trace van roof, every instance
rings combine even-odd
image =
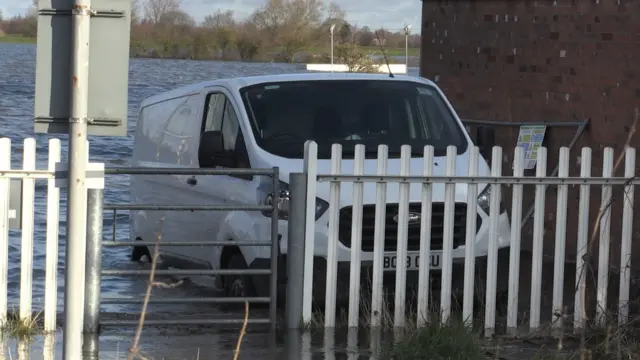
[[[375,80],[398,81],[410,81],[423,83],[435,86],[433,82],[427,79],[419,77],[406,75],[395,75],[392,77],[385,73],[369,74],[371,73],[351,73],[347,72],[325,73],[297,73],[249,76],[242,77],[224,78],[187,85],[155,95],[147,98],[142,101],[141,108],[165,100],[200,92],[203,88],[219,85],[223,85],[232,91],[236,91],[240,88],[257,84],[273,82],[288,82],[318,80]]]

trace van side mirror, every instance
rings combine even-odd
[[[200,167],[211,168],[209,167],[221,166],[228,167],[233,154],[224,150],[224,139],[223,134],[219,131],[206,131],[201,134],[198,152],[198,156]]]
[[[477,128],[476,139],[476,144],[480,149],[481,152],[486,151],[490,151],[495,145],[495,128],[490,126],[480,126]]]

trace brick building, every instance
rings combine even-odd
[[[602,148],[614,147],[616,159],[621,152],[633,122],[634,108],[640,105],[640,65],[634,62],[640,54],[640,0],[578,0],[428,1],[423,2],[420,76],[435,80],[452,102],[462,118],[512,122],[561,122],[589,118],[590,124],[571,151],[571,176],[579,175],[580,150],[585,145],[593,148],[593,176],[602,176]],[[545,143],[549,150],[548,174],[555,167],[559,146],[568,146],[577,128],[547,128]],[[567,233],[567,258],[575,261],[579,190],[570,188]],[[621,189],[615,189],[611,228],[612,265],[618,269],[622,211]],[[555,188],[547,189],[544,253],[553,255],[556,211]],[[505,147],[504,172],[508,175],[511,171],[512,151],[517,139],[518,127],[497,127],[496,134],[498,145]],[[594,188],[591,194],[591,217],[595,221],[600,203],[600,189]],[[531,220],[523,238],[523,248],[531,248]],[[640,217],[634,224],[634,239],[640,234]],[[640,241],[634,241],[634,253],[640,258]],[[532,201],[532,186],[524,207],[524,213]],[[632,142],[632,146],[640,148],[640,132]],[[620,166],[615,175],[623,176],[624,166]]]

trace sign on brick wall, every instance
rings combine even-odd
[[[547,126],[541,125],[532,126],[529,125],[525,126],[521,126],[516,146],[524,148],[525,158],[524,169],[530,170],[535,168],[537,160],[537,150],[542,146]]]

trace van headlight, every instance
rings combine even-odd
[[[477,205],[488,215],[490,215],[490,207],[491,193],[492,185],[489,183],[479,195],[477,199]],[[506,209],[501,198],[499,204],[499,214],[505,213]],[[502,198],[502,191],[501,196]]]
[[[288,220],[290,197],[290,192],[288,188],[288,184],[281,181],[279,185],[279,189],[280,195],[276,206],[278,209],[278,215],[279,219],[284,220]],[[319,198],[316,198],[316,202],[315,221],[328,209],[329,203]],[[264,205],[272,205],[274,197],[273,193],[269,193],[266,197],[264,201]],[[271,217],[273,212],[266,210],[261,213],[267,217]]]

